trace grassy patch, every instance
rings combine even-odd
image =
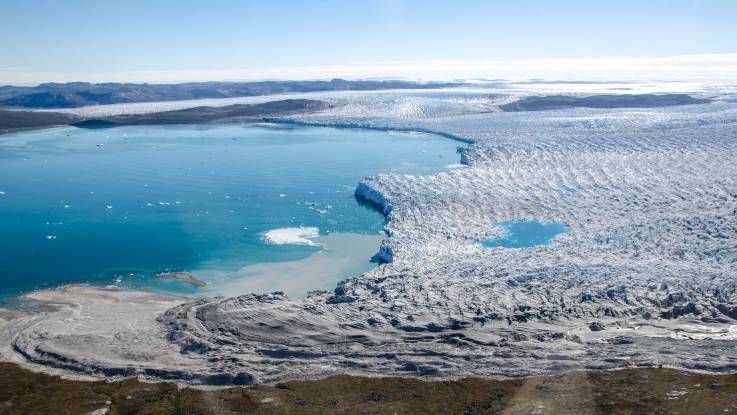
[[[604,372],[574,372],[561,375],[502,381],[472,378],[455,381],[426,381],[409,378],[376,378],[337,376],[311,381],[293,381],[271,386],[206,390],[182,388],[170,383],[143,383],[133,379],[114,382],[96,382],[74,381],[28,371],[10,363],[0,363],[0,414],[194,414],[477,414],[642,414],[708,414],[737,412],[737,375],[706,375],[668,369],[632,369]]]

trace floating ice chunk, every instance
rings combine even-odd
[[[158,205],[161,206],[169,206],[170,204],[170,202],[158,202]]]
[[[46,239],[48,240],[52,240],[57,238],[56,235],[46,235]]]
[[[283,197],[281,198],[286,197],[286,194],[282,194],[284,193],[280,194],[279,193],[279,197]]]
[[[111,205],[106,205],[105,208],[106,210],[110,210],[114,207]]]
[[[315,227],[301,227],[275,229],[262,233],[262,239],[267,243],[279,245],[290,244],[316,246],[310,239],[319,237],[319,229]]]
[[[0,191],[0,196],[4,196],[6,193],[4,191]]]

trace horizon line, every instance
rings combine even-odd
[[[11,86],[36,86],[43,83],[68,83],[72,82],[172,84],[198,82],[312,81],[338,79],[351,80],[401,80],[427,83],[436,82],[460,82],[502,80],[513,82],[536,79],[548,81],[664,81],[737,82],[737,52],[731,53],[692,54],[657,57],[614,56],[610,57],[580,58],[496,59],[475,60],[455,59],[418,60],[347,64],[238,68],[200,69],[143,70],[108,72],[54,72],[34,70],[29,68],[0,68],[0,85]]]

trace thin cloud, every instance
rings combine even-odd
[[[237,81],[325,79],[336,78],[353,79],[392,78],[423,81],[490,79],[522,80],[529,79],[568,80],[597,80],[618,81],[631,80],[690,81],[714,83],[737,82],[737,53],[658,57],[565,58],[518,60],[442,60],[408,61],[339,65],[201,70],[192,69],[188,70],[133,71],[96,73],[83,73],[36,71],[26,69],[0,68],[0,84],[36,84],[44,82],[67,82],[71,81],[172,83],[198,81]]]

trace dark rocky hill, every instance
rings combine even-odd
[[[0,130],[24,128],[49,126],[58,125],[66,125],[77,121],[76,118],[63,114],[50,112],[18,111],[12,111],[0,110]]]
[[[699,99],[686,94],[625,94],[623,95],[595,95],[582,97],[563,95],[535,96],[525,97],[508,104],[500,105],[501,109],[507,112],[536,111],[575,107],[592,108],[644,108],[663,107],[694,104],[701,104],[711,102],[707,99]]]

